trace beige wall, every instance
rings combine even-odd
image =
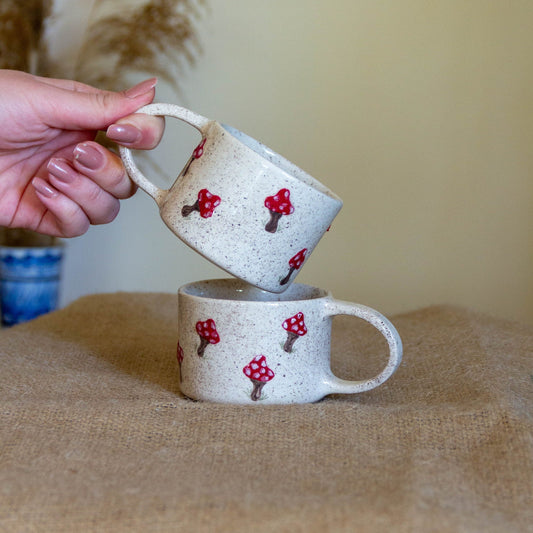
[[[533,11],[532,1],[448,0],[444,1],[304,0],[210,0],[211,10],[200,26],[204,52],[198,64],[183,80],[183,96],[176,97],[162,86],[156,99],[175,101],[205,115],[233,125],[262,140],[324,182],[344,199],[344,208],[298,279],[330,288],[338,298],[356,300],[391,314],[437,303],[456,304],[533,324]],[[110,226],[95,228],[86,235],[69,243],[64,302],[87,292],[125,290],[173,291],[188,280],[225,275],[174,238],[158,218],[156,204],[143,193],[124,204],[119,218]],[[197,140],[195,131],[169,120],[167,137],[156,152],[163,168],[180,170]]]

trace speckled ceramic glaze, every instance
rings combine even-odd
[[[203,138],[170,190],[160,189],[147,179],[135,165],[131,151],[121,146],[121,156],[131,179],[154,198],[159,207],[162,219],[177,236],[202,255],[231,274],[259,288],[279,294],[288,288],[341,208],[343,202],[322,184],[300,169],[265,146],[239,131],[172,104],[152,104],[139,110],[148,114],[174,117],[189,123],[201,132]]]
[[[180,385],[183,393],[192,399],[241,404],[279,404],[313,402],[333,393],[352,394],[370,390],[382,384],[394,373],[402,359],[402,343],[394,326],[380,313],[365,306],[334,299],[327,291],[295,282],[284,294],[275,294],[261,290],[234,279],[200,281],[181,287],[178,292],[179,305],[177,358],[180,366]],[[389,351],[389,359],[384,369],[375,377],[360,381],[347,381],[334,376],[330,367],[331,320],[334,315],[353,315],[370,323],[387,339]]]

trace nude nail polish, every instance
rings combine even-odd
[[[74,151],[74,156],[77,163],[82,166],[90,170],[98,170],[104,166],[105,162],[105,156],[99,149],[92,145],[87,143],[82,143],[77,145]]]
[[[107,130],[106,134],[108,138],[114,141],[121,143],[133,143],[140,140],[142,136],[142,132],[136,127],[130,124],[112,124]]]
[[[74,181],[76,177],[76,172],[70,165],[67,160],[59,158],[51,158],[47,166],[47,169],[49,173],[62,182],[66,183],[70,183]]]
[[[32,184],[36,191],[43,196],[47,198],[52,198],[58,195],[58,191],[51,186],[41,178],[36,177],[32,180]]]
[[[157,78],[154,77],[143,81],[136,85],[126,90],[124,93],[128,98],[133,99],[143,95],[147,93],[152,90],[155,86],[157,82]]]

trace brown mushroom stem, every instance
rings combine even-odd
[[[277,231],[278,223],[282,215],[283,214],[272,210],[268,210],[270,211],[270,217],[271,217],[268,223],[266,224],[265,229],[267,232],[274,233]]]
[[[198,200],[191,206],[187,205],[183,207],[181,213],[183,217],[187,217],[188,216],[194,211],[199,211],[199,205]]]
[[[287,276],[280,281],[280,285],[284,285],[288,283],[292,274],[295,270],[295,267],[290,267],[289,274],[288,272]]]
[[[287,353],[291,353],[292,351],[293,345],[298,336],[299,335],[291,331],[288,331],[287,339],[285,343],[283,348]]]
[[[253,389],[251,394],[251,398],[254,402],[260,399],[262,390],[266,382],[259,381],[251,379],[251,380],[253,384]]]
[[[207,338],[203,338],[203,336],[200,340],[200,344],[197,351],[198,356],[203,357],[205,349],[209,343],[209,341]]]

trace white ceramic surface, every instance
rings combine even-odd
[[[342,207],[340,198],[308,174],[254,139],[235,129],[208,119],[181,107],[171,104],[151,104],[138,111],[144,113],[178,118],[192,125],[202,133],[202,140],[170,190],[159,189],[136,167],[131,150],[120,147],[121,156],[130,177],[157,202],[163,222],[182,240],[205,257],[229,273],[267,291],[279,293],[288,288]]]
[[[313,402],[333,393],[352,394],[370,390],[380,385],[394,373],[402,359],[402,343],[394,326],[380,313],[365,306],[334,299],[327,291],[295,282],[284,294],[274,294],[256,288],[234,279],[200,281],[183,286],[178,290],[179,308],[178,328],[179,336],[177,355],[180,366],[180,386],[183,393],[192,399],[241,404],[279,404]],[[342,314],[358,317],[372,324],[387,340],[389,351],[388,363],[376,377],[360,381],[343,380],[333,375],[330,366],[331,317]]]

